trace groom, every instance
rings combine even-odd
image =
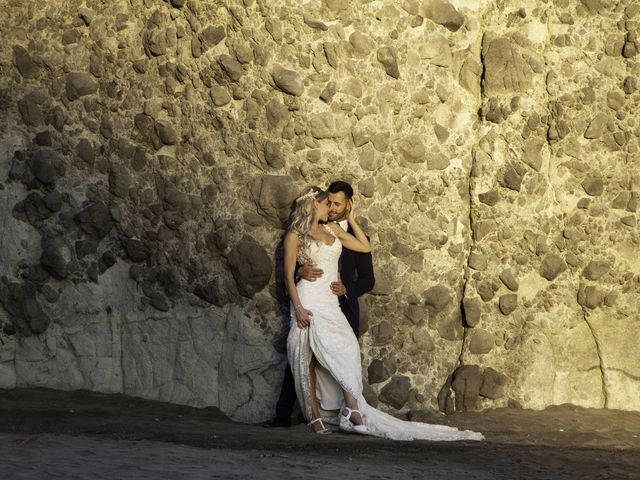
[[[359,310],[358,297],[372,289],[375,283],[371,253],[360,253],[343,248],[339,261],[339,266],[341,281],[331,282],[331,289],[334,294],[338,295],[340,307],[357,337],[359,337]],[[353,234],[347,220],[352,205],[353,189],[349,183],[342,181],[335,181],[328,186],[329,213],[329,221],[338,223],[349,233]],[[276,415],[274,419],[266,423],[265,426],[276,427],[291,426],[291,416],[296,399],[296,394],[293,376],[290,367],[287,365],[279,399],[276,405]],[[312,264],[307,263],[299,267],[297,271],[298,276],[309,281],[314,281],[323,275],[323,270]]]

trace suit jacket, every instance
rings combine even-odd
[[[348,321],[357,337],[359,337],[359,307],[358,298],[362,295],[372,290],[375,282],[371,253],[362,253],[343,248],[339,262],[340,266],[341,279],[345,286],[347,294],[339,298],[340,306]],[[347,232],[353,234],[350,225]]]

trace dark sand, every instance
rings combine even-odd
[[[64,392],[41,389],[0,390],[0,479],[178,479],[256,478],[459,479],[640,479],[640,413],[561,406],[539,411],[506,409],[441,417],[433,416],[433,421],[482,432],[487,437],[485,442],[399,442],[339,433],[326,436],[314,435],[302,425],[286,428],[271,428],[233,423],[215,409],[197,409],[115,395],[105,395],[87,392]]]

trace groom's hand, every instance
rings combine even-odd
[[[304,263],[298,270],[298,275],[302,278],[308,281],[312,282],[319,278],[324,274],[323,270],[312,263]]]
[[[331,292],[340,297],[346,295],[347,293],[345,285],[340,281],[335,281],[330,284]]]

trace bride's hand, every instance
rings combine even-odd
[[[312,318],[313,313],[309,310],[300,305],[296,309],[296,314],[297,324],[299,328],[308,328],[310,324],[311,316]]]
[[[349,200],[347,207],[347,213],[346,220],[350,222],[355,219],[354,208],[354,203],[353,198]]]

